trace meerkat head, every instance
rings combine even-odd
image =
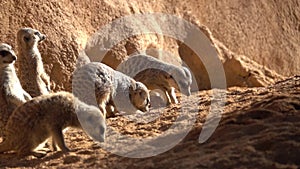
[[[7,44],[3,43],[1,43],[0,46],[0,62],[1,66],[6,66],[10,64],[12,64],[16,61],[17,57],[14,51],[13,51],[11,46]]]
[[[184,94],[190,97],[191,93],[192,76],[188,68],[184,67],[180,69],[177,69],[171,70],[169,76],[166,78],[169,78],[171,83],[175,83],[178,85],[174,85],[175,88]],[[172,81],[173,80],[175,81]]]
[[[17,36],[17,40],[19,48],[22,48],[29,49],[33,48],[37,46],[39,42],[42,42],[46,37],[47,36],[41,33],[37,30],[30,28],[22,28],[18,31]]]
[[[129,89],[129,95],[131,103],[139,110],[143,112],[149,111],[150,105],[150,96],[149,91],[146,86],[142,83],[141,82],[137,82],[133,81],[130,86]]]

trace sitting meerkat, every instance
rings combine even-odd
[[[70,151],[65,144],[62,130],[68,127],[83,128],[87,131],[92,131],[90,135],[97,141],[102,142],[104,141],[106,128],[105,120],[101,112],[97,107],[88,105],[77,99],[73,94],[66,92],[59,92],[57,93],[52,93],[36,97],[18,107],[11,115],[5,127],[5,136],[4,140],[0,145],[0,153],[11,151],[16,151],[18,156],[22,156],[33,155],[37,157],[42,157],[46,155],[45,151],[35,149],[41,144],[45,142],[51,136],[53,140],[54,148],[57,146],[64,152]]]
[[[50,80],[49,76],[45,72],[43,64],[41,55],[38,49],[38,44],[43,41],[47,37],[43,34],[42,34],[37,30],[30,28],[23,28],[18,31],[17,36],[18,54],[19,58],[17,62],[18,70],[18,74],[20,78],[20,81],[24,89],[33,97],[40,96],[38,95],[46,94],[50,92]]]
[[[31,99],[31,96],[25,91],[23,89],[18,78],[15,70],[14,63],[16,61],[17,57],[9,44],[1,43],[0,46],[0,75],[1,79],[0,102],[0,136],[3,136],[3,131],[5,124],[6,124],[9,117],[15,108],[20,105]]]
[[[127,113],[133,113],[139,110],[143,112],[149,111],[150,103],[150,99],[149,92],[146,86],[142,83],[138,82],[126,75],[120,72],[114,70],[108,66],[102,63],[90,62],[81,67],[76,69],[73,74],[73,80],[72,84],[73,90],[74,95],[85,102],[92,105],[99,106],[101,111],[102,111],[106,117],[106,106],[112,109],[110,113],[116,112],[116,107],[119,111],[123,111]],[[110,116],[111,114],[107,115]]]
[[[175,90],[177,90],[188,96],[191,94],[191,90],[192,78],[191,74],[188,68],[184,67],[179,67],[162,61],[150,56],[139,54],[129,58],[123,62],[118,66],[117,70],[145,84],[149,90],[159,89],[165,94],[165,98],[167,98],[167,103],[171,104],[173,103],[177,105],[178,101],[176,97]]]

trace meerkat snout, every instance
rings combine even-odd
[[[39,42],[40,42],[46,39],[47,36],[38,32],[39,34],[38,35],[40,39]]]
[[[0,58],[3,64],[10,64],[14,62],[15,60],[16,62],[17,57],[14,52],[11,48],[12,47],[5,44],[1,44],[0,53],[1,58]]]
[[[143,83],[139,82],[133,82],[129,89],[130,93],[129,96],[132,103],[137,109],[143,112],[145,112],[149,111],[150,107],[150,96],[149,91],[145,85]]]

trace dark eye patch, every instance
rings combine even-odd
[[[30,37],[25,36],[24,39],[25,43],[26,42],[30,41]]]
[[[34,32],[34,35],[38,35],[39,37],[40,33],[38,32]]]
[[[6,51],[0,51],[0,55],[4,57],[10,54],[10,52]]]

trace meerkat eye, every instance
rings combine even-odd
[[[25,35],[24,40],[26,42],[30,41],[30,37],[26,37]]]
[[[146,100],[146,105],[150,105],[150,99],[148,97]]]
[[[9,53],[8,51],[0,51],[0,55],[3,57],[7,56]]]
[[[35,35],[39,36],[41,34],[38,32],[34,32],[34,36]]]
[[[164,77],[167,79],[173,79],[173,76],[170,74],[168,74]]]

